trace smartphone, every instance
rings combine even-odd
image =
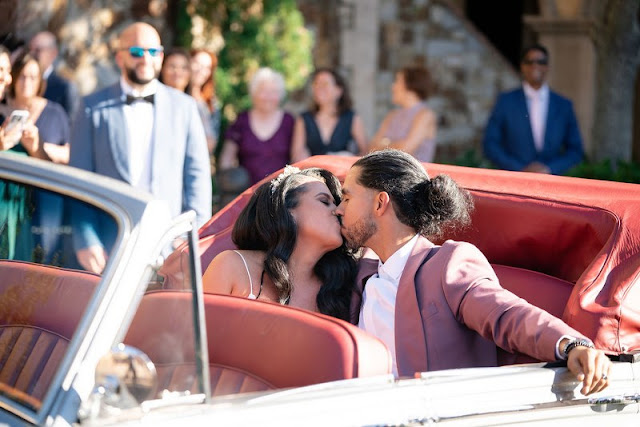
[[[9,132],[18,126],[21,132],[26,124],[29,117],[29,111],[25,110],[14,110],[11,114],[8,120],[8,123],[5,129],[5,132]]]

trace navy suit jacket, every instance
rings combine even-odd
[[[212,191],[210,162],[204,129],[194,98],[162,84],[158,84],[154,105],[154,127],[152,137],[151,194],[157,199],[167,200],[173,216],[189,210],[196,211],[198,225],[202,225],[212,216]],[[130,183],[129,162],[129,139],[124,112],[125,100],[119,82],[84,98],[74,122],[71,139],[71,150],[70,165]],[[107,247],[114,236],[110,236],[113,227],[110,221],[105,222],[87,210],[79,207],[74,216],[74,242],[77,250],[96,244],[101,244]]]
[[[47,99],[58,103],[64,108],[70,118],[74,117],[77,109],[78,99],[77,89],[73,83],[65,79],[54,72],[52,72],[47,79],[45,92],[43,96]]]
[[[549,167],[552,174],[562,174],[580,162],[583,156],[582,141],[571,101],[550,90],[543,150],[539,153],[535,148],[524,90],[519,88],[500,95],[488,122],[485,132],[483,144],[485,156],[501,169],[520,171],[534,161],[544,164]]]

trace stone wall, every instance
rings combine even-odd
[[[498,92],[519,85],[518,73],[465,18],[455,2],[432,0],[342,0],[337,11],[332,9],[333,19],[328,21],[314,13],[328,14],[327,10],[311,9],[311,0],[298,0],[307,23],[313,28],[317,28],[317,22],[323,22],[321,34],[328,38],[323,40],[325,45],[336,46],[341,54],[328,56],[326,50],[320,48],[313,53],[316,65],[333,65],[348,78],[356,109],[363,119],[369,135],[373,135],[386,113],[393,108],[390,91],[395,70],[405,65],[418,64],[428,66],[435,84],[435,90],[428,103],[439,117],[437,162],[452,162],[473,150],[479,151],[485,125]]]
[[[57,0],[47,1],[13,0],[16,7],[14,26],[4,23],[8,31],[13,31],[18,38],[28,41],[37,31],[48,30],[57,35],[60,41],[60,58],[58,66],[60,72],[73,80],[77,83],[80,93],[85,94],[115,82],[119,74],[113,59],[113,47],[118,34],[124,27],[137,20],[146,21],[158,28],[164,40],[173,40],[173,34],[166,24],[166,11],[170,0]]]
[[[438,115],[438,128],[436,162],[450,162],[472,149],[479,148],[488,116],[499,92],[519,84],[518,74],[481,34],[475,30],[455,7],[447,3],[430,0],[407,1],[389,0],[380,0],[379,18],[380,28],[379,63],[375,90],[380,94],[376,107],[376,118],[378,123],[392,106],[390,102],[390,88],[395,70],[405,65],[414,64],[424,65],[430,70],[434,84],[434,93],[427,102]]]

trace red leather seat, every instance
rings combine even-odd
[[[204,300],[210,364],[212,395],[220,395],[308,385],[336,380],[390,373],[390,355],[383,343],[346,322],[327,316],[281,305],[222,295],[204,294]],[[124,341],[145,352],[155,364],[159,374],[160,389],[196,391],[195,375],[191,292],[161,290],[146,293]]]
[[[561,318],[574,286],[573,283],[537,272],[520,268],[493,264],[493,268],[500,281],[501,285],[505,288],[538,307],[557,317]],[[498,365],[505,365],[532,362],[539,362],[529,356],[519,353],[513,354],[498,348]]]
[[[99,276],[86,272],[64,269],[26,262],[2,260],[0,264],[0,342],[0,382],[25,393],[38,400],[42,399],[63,357],[84,312],[100,280]]]
[[[493,264],[494,270],[499,279],[502,286],[507,289],[536,306],[559,318],[561,318],[574,286],[573,283],[554,277],[533,271],[514,267]]]
[[[183,273],[186,271],[188,251],[186,244],[173,252],[167,259],[158,273],[164,277],[163,289],[174,289],[187,290],[191,289],[191,284]],[[232,226],[228,226],[217,233],[200,238],[198,242],[198,249],[200,254],[202,267],[202,273],[217,254],[225,250],[236,248],[231,239]]]

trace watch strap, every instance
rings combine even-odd
[[[575,338],[568,341],[565,345],[563,349],[563,355],[566,360],[570,352],[576,347],[581,346],[591,348],[595,348],[593,343],[589,340],[581,338]]]

